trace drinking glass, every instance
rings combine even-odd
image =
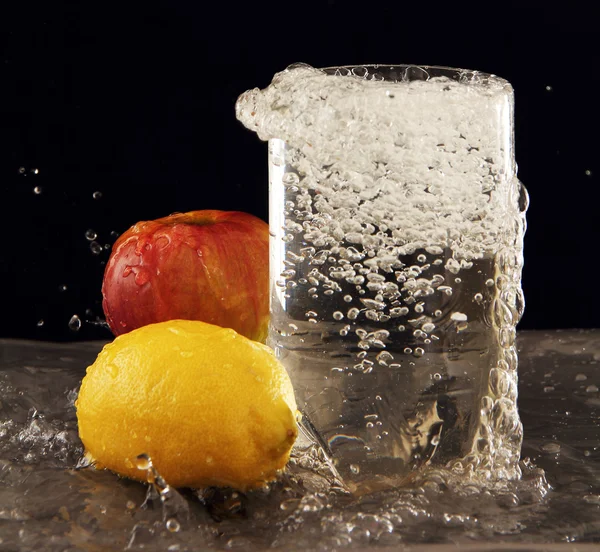
[[[400,485],[428,467],[438,467],[471,477],[517,479],[522,430],[517,410],[517,356],[514,331],[524,309],[521,277],[527,192],[516,177],[513,131],[513,89],[506,80],[482,72],[431,66],[397,65],[350,66],[316,69],[298,63],[275,76],[269,88],[249,90],[236,104],[238,119],[269,143],[271,314],[269,341],[290,374],[305,424],[321,444],[344,480],[351,488]]]

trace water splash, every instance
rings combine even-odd
[[[146,480],[150,485],[146,499],[146,503],[158,497],[162,505],[163,520],[167,529],[171,532],[178,532],[187,524],[190,518],[190,510],[187,502],[177,490],[172,487],[167,483],[154,466],[151,457],[146,454],[141,454],[136,459],[136,467],[140,470],[145,473]]]

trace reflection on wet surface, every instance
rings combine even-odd
[[[356,498],[344,492],[343,486],[333,478],[320,451],[308,444],[298,449],[285,475],[269,488],[246,495],[212,488],[202,491],[181,490],[171,504],[186,500],[188,507],[165,510],[156,489],[90,468],[74,469],[83,452],[76,430],[74,402],[81,379],[103,343],[53,344],[28,341],[0,340],[0,550],[196,550],[200,548],[257,550],[268,549],[297,550],[377,547],[383,549],[413,544],[477,550],[528,549],[544,544],[544,550],[561,549],[561,543],[600,543],[600,330],[520,333],[520,382],[519,408],[526,433],[522,456],[523,481],[485,490],[457,481],[446,472],[434,471],[416,481],[415,487],[368,494]]]

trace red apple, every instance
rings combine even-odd
[[[206,210],[172,215],[152,221],[139,222],[118,238],[106,267],[102,288],[104,313],[110,328],[116,336],[148,324],[175,319],[198,320],[233,329],[252,340],[265,341],[269,314],[268,249],[269,233],[267,224],[258,218],[247,213]]]

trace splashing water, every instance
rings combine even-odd
[[[305,437],[299,439],[288,467],[279,480],[266,488],[244,495],[227,489],[178,490],[171,509],[163,510],[161,492],[167,504],[175,495],[166,490],[169,483],[159,480],[160,466],[150,473],[150,480],[158,483],[147,498],[147,486],[84,465],[74,469],[83,451],[77,435],[74,401],[86,367],[94,360],[103,343],[52,344],[0,339],[0,517],[2,524],[0,548],[12,550],[121,549],[152,551],[242,548],[247,551],[277,549],[290,551],[395,548],[411,545],[469,547],[492,545],[497,549],[525,542],[529,550],[542,545],[548,550],[560,550],[575,541],[582,551],[600,539],[600,394],[586,391],[587,386],[599,385],[600,331],[558,332],[522,332],[519,337],[522,374],[520,380],[520,409],[525,428],[523,455],[532,458],[521,460],[522,479],[483,491],[476,485],[461,485],[461,478],[448,471],[419,477],[411,488],[394,489],[353,496],[342,484],[321,448]],[[551,394],[542,391],[549,380],[555,389]],[[140,473],[148,474],[149,462],[144,462]],[[545,470],[547,480],[532,462]]]

